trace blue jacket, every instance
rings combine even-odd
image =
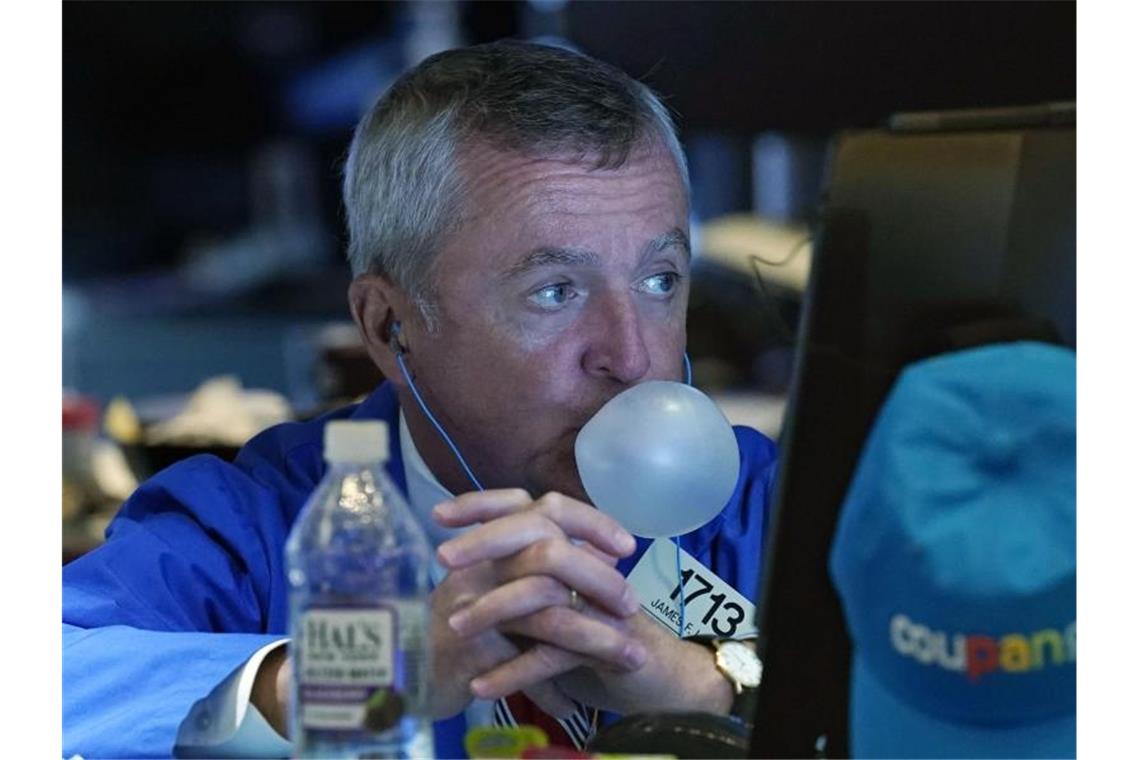
[[[263,646],[280,638],[288,629],[288,602],[283,549],[291,524],[325,470],[321,451],[323,424],[331,418],[385,419],[390,431],[389,473],[400,489],[406,489],[398,432],[398,407],[393,388],[386,382],[364,401],[309,422],[278,425],[254,437],[230,464],[212,456],[195,456],[162,471],[140,486],[108,526],[106,544],[63,568],[63,754],[90,757],[170,757],[179,725],[191,708]],[[768,498],[775,460],[775,445],[755,430],[740,427],[735,430],[742,457],[741,475],[731,502],[715,520],[680,539],[683,548],[752,599],[758,590],[762,543],[769,521]],[[463,715],[435,723],[436,752],[442,757],[462,757]],[[637,553],[619,565],[627,574],[650,542],[639,539]]]

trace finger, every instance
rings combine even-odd
[[[462,566],[486,559],[494,559],[518,550],[537,538],[561,534],[587,542],[603,552],[618,557],[629,556],[637,546],[633,537],[612,518],[588,505],[558,494],[549,494],[535,502],[533,507],[494,517],[480,526],[440,545],[438,554],[442,563],[448,567]],[[436,511],[451,509],[450,503],[445,502],[436,506]]]
[[[539,684],[577,667],[586,660],[582,656],[554,647],[539,643],[519,655],[476,677],[469,683],[472,693],[483,699],[497,699],[519,691],[529,690]]]
[[[436,553],[441,565],[452,571],[464,570],[471,566],[497,558],[502,559],[523,549],[535,542],[559,536],[557,531],[538,528],[527,535],[535,538],[527,539],[522,532],[512,532],[511,526],[504,526],[502,533],[497,530],[491,536],[499,536],[495,543],[488,546],[481,546],[477,543],[484,534],[454,545],[447,541],[439,547],[448,546],[441,553],[438,549]],[[611,554],[583,541],[571,540],[570,544],[578,548],[608,567],[617,567],[619,558]]]
[[[448,624],[458,635],[466,637],[474,636],[484,631],[551,606],[571,607],[571,591],[567,585],[550,576],[534,575],[521,578],[492,590],[473,603],[457,610],[448,617]],[[595,618],[621,625],[622,621],[638,611],[639,605],[634,601],[629,601],[623,592],[621,613],[615,616],[608,615],[603,607],[594,604],[590,609],[591,615]]]
[[[448,540],[438,547],[437,556],[442,565],[449,569],[458,569],[485,561],[503,558],[515,553],[536,542],[550,538],[561,538],[565,535],[559,526],[536,510],[529,510],[525,512],[499,518],[469,530],[462,535]]]
[[[545,494],[535,502],[535,508],[551,519],[570,537],[587,541],[603,551],[618,557],[624,557],[633,553],[636,548],[636,542],[632,535],[618,522],[612,517],[592,506],[555,492]]]
[[[577,540],[573,540],[572,543],[607,565],[615,568],[619,561],[619,557],[599,549],[591,544]]]
[[[533,498],[525,489],[515,488],[513,489],[498,489],[470,492],[437,504],[432,511],[432,517],[444,527],[462,527],[490,520],[520,511],[532,504]]]
[[[519,489],[467,493],[455,499],[437,504],[433,510],[433,517],[442,524],[453,527],[489,522],[530,509],[538,510],[555,522],[567,535],[587,540],[604,550],[621,557],[630,554],[637,547],[633,537],[613,518],[589,505],[558,493],[551,492],[532,502],[526,491]]]
[[[495,563],[495,571],[500,587],[508,587],[515,581],[531,576],[550,576],[605,609],[620,617],[632,615],[640,608],[632,587],[617,569],[563,540],[544,540],[534,543],[508,558]],[[484,596],[479,601],[486,601]]]
[[[604,565],[599,569],[603,576],[594,575],[580,564],[573,568],[581,577],[568,583],[552,575],[540,574],[524,575],[491,589],[464,606],[451,608],[447,624],[460,636],[472,636],[505,622],[537,611],[550,606],[570,606],[570,587],[578,588],[581,597],[592,601],[595,613],[611,613],[614,621],[620,621],[638,612],[640,605],[633,590],[620,574]]]
[[[568,605],[570,592],[568,586],[549,576],[529,576],[492,590],[473,603],[449,616],[448,624],[460,636],[473,636],[504,621],[520,617],[553,605]]]
[[[504,624],[500,627],[501,631],[526,636],[545,645],[549,645],[590,658],[594,661],[622,671],[636,670],[645,664],[648,655],[644,645],[622,627],[610,625],[565,607],[558,606],[548,608]]]
[[[498,585],[496,570],[491,562],[448,572],[440,583],[430,593],[431,606],[434,614],[447,615],[458,609],[474,604],[484,593]]]

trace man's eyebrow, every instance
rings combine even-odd
[[[572,267],[597,265],[600,259],[597,253],[585,249],[564,247],[540,247],[529,252],[519,261],[510,267],[503,275],[507,279],[517,277],[535,269],[550,266],[561,266]]]
[[[664,234],[660,235],[649,243],[643,255],[643,259],[674,246],[682,248],[686,255],[686,258],[691,258],[691,252],[690,243],[687,235],[681,228],[675,227]]]
[[[537,248],[529,252],[504,272],[503,277],[507,279],[518,277],[536,269],[549,266],[577,267],[598,265],[601,257],[591,250],[571,247],[546,247]],[[658,236],[648,243],[642,255],[643,261],[654,254],[675,246],[683,250],[687,258],[691,257],[689,238],[681,228],[674,228]]]

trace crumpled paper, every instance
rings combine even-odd
[[[148,425],[142,433],[147,444],[208,445],[240,446],[268,427],[292,419],[292,411],[286,399],[281,395],[272,391],[243,389],[239,380],[233,376],[220,376],[206,381],[195,391],[182,411],[170,419]]]

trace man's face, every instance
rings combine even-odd
[[[584,499],[572,449],[579,428],[608,400],[633,384],[656,379],[680,380],[682,374],[689,267],[687,200],[676,166],[664,146],[641,149],[618,170],[596,170],[568,159],[537,159],[480,146],[467,149],[460,164],[469,183],[464,224],[444,245],[433,268],[439,328],[428,333],[418,321],[409,337],[409,365],[421,393],[485,487],[523,487],[535,495],[552,489]],[[405,404],[417,443],[433,470],[454,473],[452,457],[418,413]],[[451,479],[444,484],[458,491],[472,490],[469,483]]]

